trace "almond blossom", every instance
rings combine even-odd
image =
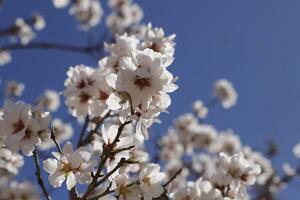
[[[54,152],[52,153],[55,158],[49,158],[43,162],[44,170],[49,173],[49,181],[52,186],[56,188],[61,186],[64,181],[66,180],[67,189],[70,190],[75,187],[77,183],[83,183],[87,184],[92,180],[91,173],[93,169],[94,165],[94,161],[90,160],[91,154],[83,148],[80,148],[74,151],[71,143],[67,142],[62,149],[62,153],[58,152]]]
[[[53,90],[45,90],[44,95],[39,101],[44,107],[46,109],[53,112],[58,110],[57,109],[59,108],[60,104],[60,97],[59,93]]]
[[[115,194],[122,200],[138,200],[140,199],[141,191],[138,185],[136,184],[131,184],[130,181],[129,177],[125,174],[120,174],[122,175],[117,175],[114,179],[114,181],[116,185]]]
[[[7,81],[6,84],[5,93],[7,97],[18,97],[22,95],[25,88],[25,85],[24,84],[14,80],[9,80],[11,81]]]
[[[227,109],[231,107],[236,104],[236,103],[238,96],[233,86],[230,82],[225,79],[221,79],[215,82],[214,94],[218,97],[218,98],[221,102],[223,107],[226,109]]]
[[[159,165],[150,163],[151,164],[147,164],[141,171],[139,175],[140,187],[142,191],[143,196],[145,200],[149,200],[153,198],[159,197],[164,191],[164,189],[161,184],[165,177],[165,174],[162,172],[160,172],[160,167]]]
[[[37,107],[33,108],[29,105],[19,102],[15,104],[8,102],[4,108],[2,119],[0,121],[1,137],[4,138],[4,142],[7,147],[14,152],[21,150],[26,156],[31,156],[35,146],[41,143],[38,133],[45,132],[49,132],[49,125],[51,118],[50,114],[48,112],[44,112]]]
[[[2,66],[11,62],[12,60],[11,54],[7,51],[2,51],[0,48],[0,66]]]
[[[4,189],[0,189],[0,199],[8,200],[21,200],[25,199],[36,200],[40,200],[40,197],[36,187],[34,187],[32,183],[25,181],[27,182],[20,182],[12,181],[8,186],[3,188]]]

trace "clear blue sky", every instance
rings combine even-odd
[[[163,26],[167,33],[177,33],[176,59],[171,69],[179,78],[178,82],[179,88],[172,96],[173,102],[169,113],[162,116],[163,125],[155,126],[152,134],[159,134],[166,130],[176,116],[189,110],[193,101],[200,98],[207,102],[211,95],[212,82],[220,78],[226,78],[233,82],[239,94],[238,104],[233,109],[226,111],[219,106],[212,110],[207,120],[219,129],[233,128],[240,137],[242,141],[258,149],[265,149],[264,142],[267,137],[274,137],[281,147],[280,155],[275,161],[276,165],[283,161],[297,162],[292,156],[291,149],[300,139],[300,78],[300,0],[191,0],[187,1],[177,0],[144,0],[138,2],[145,11],[145,22],[151,22],[155,26]],[[85,55],[58,51],[38,50],[13,52],[13,63],[0,68],[0,75],[2,80],[16,79],[25,83],[26,87],[24,98],[27,102],[32,102],[46,88],[58,90],[63,90],[63,84],[68,66],[81,63],[92,65],[98,64]],[[56,10],[52,5],[51,1],[23,0],[6,0],[4,8],[0,12],[0,29],[14,22],[16,16],[29,17],[34,10],[45,16],[47,23],[46,29],[39,33],[36,41],[47,41],[83,45],[87,43],[87,35],[77,30],[75,20],[69,15],[67,10]],[[293,199],[300,195],[300,183],[294,182],[292,187],[280,194],[280,199]],[[33,168],[27,167],[22,171],[28,174],[33,173]],[[54,192],[56,199],[62,199],[65,194]],[[97,28],[93,33],[100,36],[102,28]],[[62,111],[55,116],[66,116]]]

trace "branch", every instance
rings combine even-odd
[[[33,155],[35,163],[36,169],[36,174],[35,172],[37,179],[37,181],[42,190],[44,195],[47,200],[51,200],[51,198],[48,192],[49,191],[47,191],[42,178],[40,168],[39,160],[37,152],[34,149]]]
[[[62,153],[62,151],[59,145],[56,140],[55,135],[54,131],[55,133],[55,131],[53,127],[51,129],[51,138],[55,144],[59,152]]]
[[[85,118],[84,124],[81,130],[79,140],[78,141],[77,148],[81,146],[83,141],[83,138],[89,123],[89,117],[87,114]]]
[[[208,103],[207,101],[206,106],[209,110],[210,109],[216,105],[218,102],[219,104],[219,99],[216,97],[212,98]]]
[[[111,182],[108,187],[107,187],[105,191],[98,195],[88,199],[89,200],[97,200],[104,196],[109,194],[115,192],[115,190],[110,190],[111,186],[112,186],[112,182]]]
[[[127,163],[127,160],[125,158],[121,158],[121,159],[117,165],[109,172],[103,177],[100,181],[96,182],[95,187],[99,186],[101,184],[104,182],[113,174],[121,167],[126,163]]]
[[[184,169],[183,168],[179,169],[164,185],[163,186],[164,188],[168,186],[182,171]]]
[[[111,116],[110,114],[110,110],[105,116],[98,121],[94,129],[91,130],[86,137],[87,138],[82,139],[82,143],[81,141],[80,146],[82,146],[90,142],[92,138],[93,133],[95,133],[103,122],[104,122],[105,119]]]
[[[29,43],[28,45],[16,44],[12,44],[0,47],[1,50],[15,50],[34,49],[51,49],[65,51],[69,51],[73,52],[84,53],[89,54],[95,51],[100,51],[103,46],[103,44],[101,43],[91,46],[85,46],[87,47],[64,44],[54,43],[41,42],[37,42],[35,43]]]
[[[121,124],[118,130],[118,132],[115,138],[111,144],[106,147],[103,144],[103,150],[102,154],[100,158],[100,162],[97,170],[94,176],[93,177],[92,181],[89,185],[86,191],[83,195],[81,199],[82,200],[86,200],[89,195],[93,190],[96,186],[102,170],[103,170],[104,167],[106,162],[111,154],[113,153],[113,149],[119,140],[120,137],[123,130],[126,125],[131,123],[131,121],[124,122],[126,123]]]
[[[101,198],[102,197],[115,192],[115,189],[111,190],[110,191],[111,186],[111,182],[110,184],[105,191],[98,195],[88,199],[86,200],[97,200]],[[136,184],[140,184],[139,183],[138,181],[131,183],[125,186],[126,188],[132,186]]]

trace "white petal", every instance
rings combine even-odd
[[[57,171],[57,172],[54,173],[50,175],[48,179],[51,185],[56,188],[61,186],[63,182],[65,179],[65,174],[62,173]]]
[[[68,141],[63,147],[62,151],[64,155],[69,155],[73,153],[73,144],[72,146],[71,142]]]
[[[70,172],[67,178],[66,185],[67,185],[67,189],[70,190],[74,187],[75,187],[76,183],[76,179],[74,174],[72,173],[74,172]]]
[[[46,172],[50,173],[54,173],[56,170],[58,166],[58,164],[57,160],[52,158],[49,158],[43,161],[43,168]]]
[[[120,101],[122,100],[114,93],[110,94],[110,95],[107,100],[106,103],[109,109],[113,110],[117,110],[121,108]]]
[[[105,79],[107,83],[111,88],[116,89],[117,75],[113,73],[108,74],[105,78]]]

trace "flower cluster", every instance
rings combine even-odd
[[[13,181],[6,187],[0,189],[0,199],[7,200],[20,200],[25,199],[36,200],[40,200],[40,197],[36,188],[29,182],[17,182]]]
[[[40,14],[34,13],[32,17],[32,18],[26,20],[26,19],[21,18],[17,18],[15,22],[15,26],[13,28],[12,26],[11,36],[11,40],[14,41],[18,39],[19,39],[21,44],[23,45],[27,45],[30,41],[36,37],[34,30],[39,31],[45,28],[46,24],[44,18]]]
[[[34,150],[37,145],[41,144],[40,134],[50,134],[49,129],[49,125],[51,117],[49,112],[45,112],[39,107],[41,106],[31,107],[30,105],[19,102],[17,103],[7,102],[3,109],[2,117],[0,120],[0,130],[1,128],[0,136],[2,141],[7,148],[14,152],[22,151],[22,153],[28,156],[31,156]]]
[[[17,182],[14,179],[24,164],[23,155],[33,158],[37,182],[45,199],[51,200],[51,194],[43,177],[43,170],[49,174],[48,181],[53,188],[63,187],[64,182],[72,200],[101,200],[105,199],[136,200],[166,199],[175,200],[250,200],[273,199],[278,191],[300,173],[300,168],[296,168],[287,162],[282,165],[283,176],[276,170],[269,158],[276,154],[276,145],[272,143],[265,154],[242,143],[238,135],[231,129],[219,130],[209,122],[207,118],[214,106],[220,105],[227,110],[237,103],[238,95],[232,83],[225,79],[217,80],[214,85],[212,99],[208,102],[200,100],[194,102],[191,112],[180,115],[161,137],[151,137],[149,130],[155,122],[159,122],[160,113],[167,111],[171,104],[171,94],[179,88],[176,84],[177,77],[172,74],[170,67],[173,63],[175,54],[175,34],[167,35],[163,28],[155,27],[150,23],[142,25],[143,12],[141,8],[130,0],[109,0],[108,5],[112,12],[106,17],[106,24],[111,33],[111,38],[91,46],[65,46],[58,44],[36,43],[33,47],[42,46],[85,53],[93,57],[100,55],[97,67],[80,64],[69,67],[66,73],[65,88],[63,92],[47,89],[36,99],[35,104],[30,105],[20,101],[25,85],[17,81],[7,81],[3,98],[4,105],[0,109],[0,200],[37,200],[41,198],[35,186],[27,181]],[[87,31],[99,24],[104,14],[99,0],[52,0],[56,8],[69,7],[69,11],[78,21],[82,29]],[[46,26],[42,16],[34,14],[32,19],[26,20],[18,18],[15,25],[0,31],[0,35],[7,35],[20,40],[19,46],[28,45],[35,36],[33,29],[40,30]],[[11,61],[10,52],[4,46],[0,51],[0,66]],[[61,94],[72,117],[68,118],[55,116],[61,114]],[[296,158],[300,159],[300,143],[294,147],[293,152]],[[76,139],[74,143],[72,136]]]
[[[53,0],[53,3],[56,8],[63,8],[67,6],[71,3],[71,6],[69,12],[72,15],[77,19],[80,24],[81,28],[84,30],[88,30],[96,26],[100,23],[103,13],[102,7],[101,6],[100,1],[96,0],[76,0],[71,2],[70,0]]]
[[[108,3],[111,8],[113,12],[108,16],[107,21],[107,25],[113,33],[123,34],[124,33],[128,31],[134,26],[138,26],[143,17],[143,12],[141,8],[140,8],[138,4],[134,4],[131,0],[109,0]]]

